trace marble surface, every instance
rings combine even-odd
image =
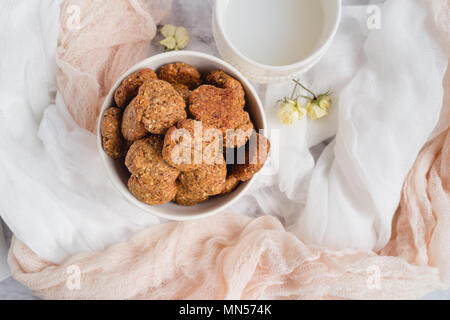
[[[170,23],[176,25],[183,25],[189,30],[191,39],[188,49],[198,51],[209,53],[218,56],[211,30],[211,14],[214,0],[174,0],[172,13],[161,24]],[[0,300],[33,300],[38,299],[30,290],[10,277],[0,283]],[[439,299],[450,300],[450,289],[447,290],[435,292],[428,295],[422,299]],[[151,55],[162,51],[159,44],[160,38],[158,35],[152,42],[151,51]],[[369,0],[344,0],[344,3],[353,4],[366,4],[370,2],[382,2],[382,0],[371,1]],[[11,233],[5,224],[0,222],[0,228],[3,224],[5,235],[9,241],[11,237]],[[312,151],[316,157],[319,155],[324,145],[318,145]],[[255,85],[257,91],[262,95],[265,89],[264,85]]]

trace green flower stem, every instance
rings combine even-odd
[[[293,100],[295,94],[297,90],[299,84],[296,82],[290,98],[290,100]]]
[[[293,79],[293,80],[296,84],[297,85],[298,85],[308,92],[313,96],[314,100],[317,100],[317,96],[310,90],[300,83],[297,79]]]

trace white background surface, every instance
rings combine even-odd
[[[217,53],[211,31],[211,13],[213,2],[212,0],[207,1],[201,0],[174,0],[174,4],[171,16],[167,17],[164,22],[185,26],[190,31],[191,37],[191,42],[189,46],[189,50],[196,50],[217,55]],[[35,299],[31,292],[11,278],[0,283],[0,299]],[[432,299],[450,299],[450,290],[443,292],[437,292],[429,295],[425,298]],[[158,43],[160,39],[157,36],[152,43],[152,53],[160,52],[161,48]],[[351,3],[365,4],[370,1],[358,0],[345,1]],[[11,235],[8,229],[3,225],[6,237],[10,238]],[[315,149],[320,152],[320,147]]]

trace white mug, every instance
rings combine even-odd
[[[305,72],[318,62],[328,49],[337,31],[341,16],[341,0],[216,0],[213,15],[213,32],[217,47],[223,59],[230,63],[251,80],[260,83],[271,83],[289,80],[297,74]]]

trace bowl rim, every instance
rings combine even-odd
[[[334,17],[334,24],[331,33],[327,37],[326,41],[315,51],[305,58],[295,63],[286,65],[278,66],[269,65],[257,62],[244,55],[233,45],[224,29],[223,22],[222,24],[223,19],[220,19],[220,10],[217,4],[219,0],[215,0],[215,4],[214,8],[213,13],[217,28],[220,33],[224,39],[231,51],[246,63],[252,65],[257,68],[267,70],[265,71],[284,72],[288,72],[289,70],[298,69],[310,64],[318,57],[319,57],[323,50],[325,50],[329,47],[337,32],[340,23],[342,12],[342,0],[334,0],[337,5],[337,11]],[[325,0],[325,4],[328,0]]]
[[[106,95],[100,111],[97,123],[97,146],[100,157],[109,179],[116,189],[125,199],[145,212],[160,218],[175,221],[189,221],[208,217],[222,212],[241,199],[248,191],[252,186],[256,178],[262,170],[256,174],[251,180],[244,182],[244,187],[238,191],[236,195],[216,208],[210,209],[202,213],[188,215],[184,216],[167,213],[163,213],[152,209],[154,206],[143,203],[130,194],[124,193],[122,189],[123,183],[112,177],[117,172],[109,163],[110,159],[103,150],[101,131],[101,123],[104,112],[110,108],[114,93],[125,77],[142,68],[153,60],[163,57],[167,58],[174,57],[173,62],[181,61],[183,56],[190,56],[208,60],[216,64],[224,66],[232,71],[232,76],[237,77],[239,81],[243,83],[247,89],[246,95],[250,94],[255,99],[257,107],[262,124],[262,128],[257,129],[267,130],[268,126],[265,111],[262,103],[255,89],[250,81],[238,70],[233,66],[225,61],[209,54],[187,50],[179,51],[165,52],[151,56],[137,63],[122,74],[111,88],[108,94]]]

